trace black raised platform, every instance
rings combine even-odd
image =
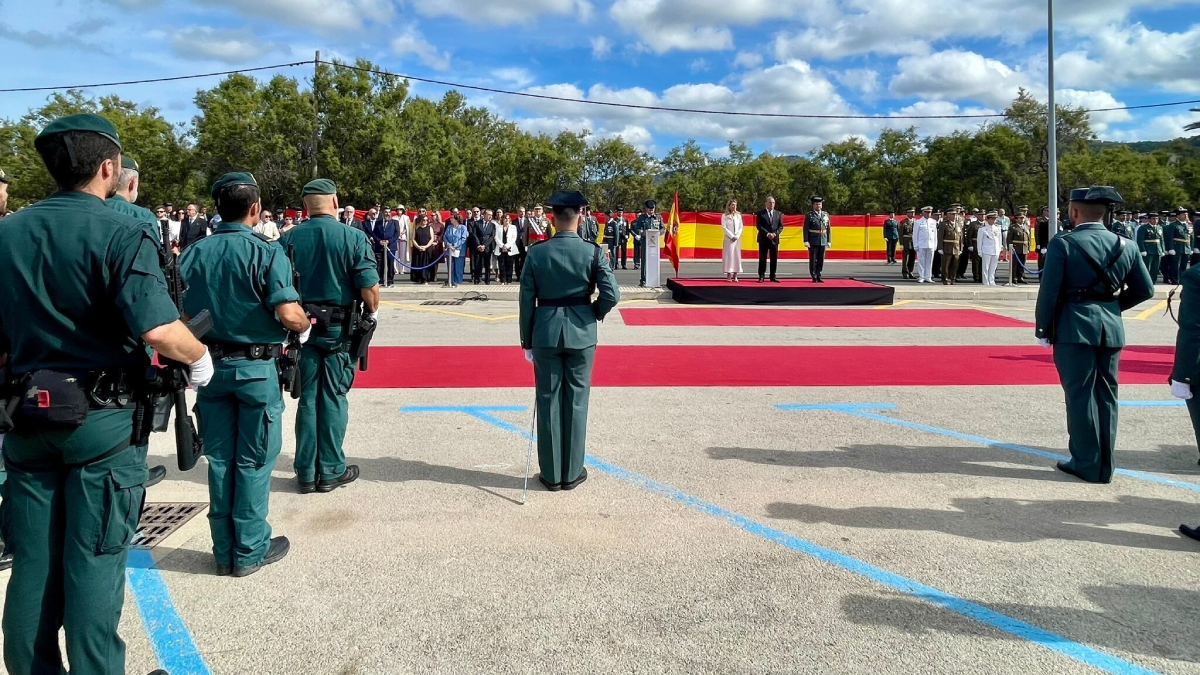
[[[828,279],[825,283],[817,284],[809,280],[784,279],[777,283],[766,282],[761,284],[754,280],[731,283],[723,279],[687,278],[675,278],[667,280],[667,286],[676,302],[683,304],[822,306],[839,305],[889,305],[893,303],[894,289],[889,286],[849,279]]]

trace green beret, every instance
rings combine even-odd
[[[126,169],[141,172],[138,163],[132,157],[122,154],[122,160],[121,165],[123,169]]]
[[[331,180],[327,179],[316,179],[306,184],[302,190],[302,196],[311,195],[329,195],[336,194],[337,190],[335,183]]]
[[[245,172],[233,172],[222,175],[212,186],[210,192],[210,196],[215,197],[218,192],[227,187],[242,185],[249,185],[258,186],[252,174]]]
[[[106,118],[93,114],[77,114],[58,119],[47,125],[35,138],[35,146],[39,140],[58,134],[69,132],[88,132],[100,134],[111,140],[120,148],[120,143],[118,133],[114,125]]]

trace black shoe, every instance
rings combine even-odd
[[[1192,539],[1200,541],[1200,527],[1190,527],[1186,525],[1181,525],[1178,530],[1184,535]]]
[[[564,489],[562,484],[548,482],[540,473],[537,478],[541,484],[546,487],[547,490],[551,492],[556,492]]]
[[[11,554],[7,555],[0,556],[0,571],[4,571],[10,569],[13,564],[13,558]]]
[[[1106,481],[1102,480],[1092,480],[1081,475],[1070,460],[1056,462],[1056,468],[1061,471],[1089,483],[1100,484],[1111,483],[1111,480]]]
[[[315,492],[317,487],[317,482],[315,481],[307,482],[298,480],[299,490],[300,494],[311,494]]]
[[[230,576],[233,570],[232,566],[228,564],[218,563],[216,565],[216,576]]]
[[[147,675],[169,675],[168,671],[160,669],[156,669],[158,670],[153,671]]]
[[[327,493],[353,482],[359,478],[360,473],[358,465],[347,465],[345,471],[340,477],[328,481],[323,479],[317,482],[316,492]]]
[[[147,481],[144,485],[145,489],[161,483],[165,478],[167,473],[166,466],[159,465],[149,469]]]
[[[774,278],[771,278],[769,281],[772,283],[781,283],[778,279]]]
[[[758,283],[764,283],[765,279],[762,277],[761,277],[758,279]]]
[[[568,482],[562,484],[561,488],[564,490],[572,490],[582,483],[587,480],[588,475],[586,467],[580,470],[581,471],[576,480]]]
[[[816,283],[821,284],[823,284],[824,283],[823,278],[818,277],[816,280]]]
[[[272,564],[284,558],[290,550],[290,542],[285,536],[271,538],[269,547],[262,561],[258,563],[244,567],[235,567],[232,572],[232,576],[236,578],[242,578],[255,573],[264,566]]]

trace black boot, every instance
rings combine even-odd
[[[360,474],[358,465],[347,465],[345,471],[340,477],[331,480],[319,479],[316,489],[317,492],[326,493],[330,492],[338,488],[351,483],[358,479]]]

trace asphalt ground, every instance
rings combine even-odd
[[[572,493],[545,493],[532,479],[527,503],[520,505],[533,391],[499,382],[486,389],[352,390],[347,455],[364,470],[362,481],[326,495],[298,495],[291,470],[293,403],[288,400],[284,450],[274,473],[270,523],[294,545],[287,559],[243,580],[215,577],[206,520],[197,517],[151,552],[155,569],[133,569],[121,631],[129,645],[129,673],[147,672],[161,664],[179,673],[961,673],[1200,673],[1200,545],[1174,532],[1181,522],[1200,522],[1200,455],[1184,408],[1167,405],[1122,407],[1117,462],[1125,471],[1107,486],[1087,485],[1055,471],[1053,456],[1067,452],[1061,389],[1057,387],[991,387],[687,388],[605,388],[593,390],[589,428],[589,480]],[[1031,344],[1033,329],[628,328],[615,311],[599,330],[603,344],[864,345]],[[516,303],[491,301],[446,308],[394,301],[383,305],[377,345],[461,345],[463,354],[445,368],[468,368],[516,341]],[[205,470],[176,473],[167,435],[155,436],[150,455],[173,470],[164,483],[150,490],[150,502],[206,501]],[[1130,345],[1174,344],[1174,324],[1151,302],[1125,315]],[[1032,320],[1032,301],[983,303],[914,301],[880,311],[959,306]],[[1121,387],[1123,401],[1167,400],[1166,385]]]

